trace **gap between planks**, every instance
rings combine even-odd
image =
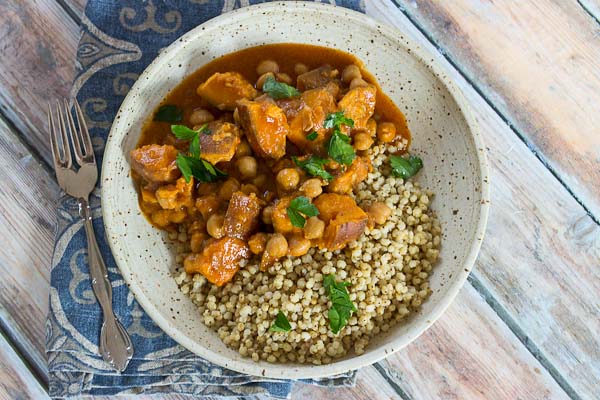
[[[597,0],[577,0],[577,2],[581,7],[593,20],[600,25],[600,3],[597,3]]]
[[[595,223],[600,226],[600,220],[586,205],[568,184],[564,180],[541,152],[525,135],[522,131],[513,124],[509,117],[504,114],[485,93],[479,85],[473,81],[460,65],[442,47],[433,37],[410,13],[405,6],[399,3],[398,0],[391,0],[394,4],[408,19],[418,30],[469,84],[486,103],[530,150],[535,156],[551,173],[557,180],[575,200],[586,212]]]

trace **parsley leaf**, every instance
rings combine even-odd
[[[329,141],[328,148],[328,153],[330,157],[339,163],[347,165],[351,165],[356,156],[354,149],[349,143],[350,141],[350,137],[342,133],[339,129],[335,129]]]
[[[291,330],[291,326],[287,318],[283,312],[279,311],[275,320],[269,330],[273,332],[288,332]]]
[[[319,215],[319,211],[316,206],[310,203],[309,199],[303,196],[299,196],[291,201],[289,206],[287,208],[287,214],[293,226],[303,228],[306,222],[305,216],[311,217]]]
[[[171,122],[180,122],[183,118],[183,110],[178,107],[174,105],[162,105],[154,115],[154,121]]]
[[[418,156],[411,155],[407,158],[399,156],[390,156],[390,164],[392,168],[392,173],[397,177],[399,177],[405,180],[415,175],[423,166],[423,162]]]
[[[201,182],[213,182],[227,175],[226,173],[220,170],[205,160],[198,158],[183,155],[179,153],[176,159],[176,164],[187,182],[189,182],[192,176]]]
[[[195,135],[191,142],[190,141],[190,146],[189,151],[192,157],[196,158],[200,158],[200,140],[199,135]]]
[[[342,124],[350,127],[354,127],[354,122],[352,119],[345,117],[343,110],[338,112],[328,114],[324,121],[324,127],[329,129],[330,128],[340,128]]]
[[[333,176],[323,168],[325,164],[327,164],[329,160],[320,158],[316,156],[312,155],[311,157],[305,160],[299,160],[296,156],[292,157],[292,159],[296,165],[304,169],[309,175],[314,176],[320,177],[324,179],[329,180],[333,179]]]
[[[318,137],[318,133],[315,131],[313,131],[306,135],[307,140],[313,141],[317,139]]]
[[[358,311],[350,299],[346,287],[351,285],[347,282],[336,282],[334,274],[329,274],[323,277],[323,285],[328,294],[331,301],[332,305],[328,313],[330,327],[333,333],[336,334],[345,326],[352,313]]]
[[[262,91],[267,94],[271,97],[276,100],[294,97],[299,96],[300,92],[295,88],[282,82],[278,82],[276,79],[269,75],[263,85]]]
[[[210,130],[208,128],[207,124],[205,124],[197,130],[194,130],[184,125],[171,125],[171,131],[178,139],[187,140],[191,140],[195,137],[200,133],[210,134]]]

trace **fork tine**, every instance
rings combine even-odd
[[[83,151],[86,158],[90,156],[92,161],[95,161],[94,153],[92,144],[88,129],[86,124],[84,115],[78,102],[76,97],[73,102],[76,113],[77,123],[80,129],[79,130],[80,135],[83,146]]]
[[[65,164],[64,167],[67,168],[72,168],[72,161],[70,148],[69,143],[67,136],[67,126],[66,126],[61,108],[60,101],[56,100],[57,117],[58,121],[58,127],[60,134],[64,159],[60,160]]]
[[[58,147],[57,138],[56,125],[55,127],[54,119],[52,114],[51,105],[50,101],[48,101],[48,122],[50,137],[51,147],[53,158],[55,170],[56,170],[60,167],[61,163],[60,155]]]
[[[71,108],[68,103],[66,99],[63,99],[65,115],[68,124],[68,128],[70,138],[74,148],[75,159],[79,165],[83,165],[84,161],[84,156],[81,145],[79,132],[76,128],[74,120],[71,112]]]

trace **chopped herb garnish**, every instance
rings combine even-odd
[[[349,165],[352,163],[356,156],[354,149],[350,143],[350,137],[341,132],[341,125],[345,125],[350,127],[354,127],[354,121],[344,116],[342,111],[334,113],[328,114],[324,122],[324,128],[333,128],[333,132],[328,144],[328,153],[330,157],[339,163]]]
[[[329,180],[333,179],[332,175],[324,169],[324,165],[330,162],[326,159],[323,159],[313,155],[311,157],[305,160],[301,160],[296,157],[291,157],[294,163],[305,170],[309,175],[314,176],[320,177],[324,179]]]
[[[154,121],[171,122],[178,122],[182,120],[183,116],[183,110],[178,107],[174,105],[162,105],[154,115]]]
[[[200,158],[200,142],[199,135],[195,135],[191,142],[190,143],[189,151],[192,157],[196,158]]]
[[[397,177],[399,177],[405,180],[415,175],[423,166],[422,160],[418,157],[410,154],[407,158],[400,156],[390,156],[390,164],[392,168],[392,173]]]
[[[345,326],[352,313],[358,311],[350,299],[346,287],[351,285],[347,282],[336,282],[334,275],[330,274],[323,277],[323,285],[328,294],[331,301],[332,305],[328,313],[330,327],[333,333],[336,334]]]
[[[210,135],[210,131],[208,128],[207,124],[205,124],[197,130],[194,130],[184,125],[171,125],[171,130],[174,135],[179,139],[186,140],[191,140],[195,137],[197,137],[199,133],[205,133],[206,135],[207,130]]]
[[[313,131],[306,135],[307,140],[313,141],[317,139],[318,137],[318,133],[315,131]]]
[[[189,155],[179,154],[176,159],[176,164],[187,182],[189,182],[192,176],[201,182],[212,182],[228,175],[214,166],[207,161],[200,158],[201,153],[199,133],[210,132],[206,124],[197,130],[191,129],[184,125],[171,125],[171,131],[178,139],[190,141],[189,151]]]
[[[279,311],[277,315],[275,320],[269,330],[273,332],[288,332],[291,330],[291,326],[288,319],[282,311]]]
[[[330,157],[339,163],[347,165],[351,165],[356,156],[354,149],[350,143],[350,137],[344,134],[339,130],[335,129],[329,141],[328,149],[328,153]]]
[[[354,127],[354,122],[352,119],[345,117],[343,111],[328,114],[324,121],[324,127],[329,129],[332,128],[336,128],[340,129],[341,125],[346,125],[350,127]]]
[[[187,156],[179,153],[176,159],[176,163],[186,181],[189,182],[192,176],[201,182],[213,182],[227,175],[226,173],[220,170],[205,160],[191,156]]]
[[[276,79],[271,76],[269,76],[266,80],[263,85],[262,91],[267,94],[272,98],[276,100],[283,99],[300,96],[300,92],[295,88],[282,82],[278,82]]]
[[[293,226],[303,228],[306,222],[306,217],[311,217],[319,215],[319,211],[316,206],[310,203],[309,199],[303,196],[299,196],[291,201],[289,206],[287,208],[287,214]]]

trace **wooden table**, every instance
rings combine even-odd
[[[367,13],[382,22],[397,27],[424,47],[431,48],[473,105],[487,145],[492,177],[492,206],[486,238],[474,271],[455,302],[436,324],[411,345],[386,360],[360,371],[357,388],[334,390],[297,385],[292,398],[325,399],[333,395],[346,399],[600,399],[600,0],[557,0],[501,1],[367,0]],[[55,220],[55,200],[59,192],[51,166],[44,107],[47,100],[69,95],[84,0],[0,0],[0,223],[3,232],[0,247],[0,398],[47,398],[47,374],[44,350],[44,323],[48,304],[49,268]]]

